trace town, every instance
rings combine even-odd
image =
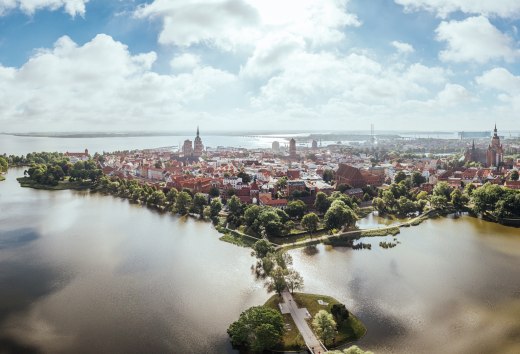
[[[319,148],[317,140],[313,140],[311,146],[299,147],[294,138],[290,140],[288,148],[284,147],[277,141],[273,142],[271,149],[217,148],[205,148],[198,128],[194,142],[186,140],[179,152],[161,148],[137,151],[116,152],[103,155],[98,159],[104,174],[151,185],[159,189],[173,188],[206,195],[219,196],[225,200],[234,195],[244,204],[255,204],[285,209],[289,200],[298,199],[304,202],[308,208],[313,208],[316,196],[320,191],[328,195],[338,190],[362,202],[367,202],[377,195],[377,190],[388,188],[398,175],[419,174],[422,178],[417,187],[420,191],[431,192],[438,182],[446,182],[450,187],[462,189],[470,184],[477,188],[488,182],[512,189],[520,189],[518,177],[520,143],[513,139],[507,146],[503,146],[496,128],[487,146],[485,139],[479,139],[481,147],[476,147],[475,141],[448,141],[428,139],[407,140],[400,142],[379,140],[377,148],[372,144],[348,146],[339,144]],[[424,151],[424,145],[446,146],[448,142],[452,147],[452,153],[432,154],[417,151]],[[68,153],[72,161],[90,157],[87,152],[78,154]],[[506,150],[516,158],[506,156]],[[398,144],[402,149],[396,150]]]

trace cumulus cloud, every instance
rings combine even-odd
[[[151,3],[140,6],[135,13],[135,17],[158,19],[162,21],[163,27],[159,37],[159,43],[164,44],[182,46],[190,46],[198,43],[215,45],[223,50],[234,50],[241,46],[247,46],[277,31],[283,30],[287,34],[300,36],[314,45],[320,45],[337,41],[343,38],[342,26],[359,26],[360,23],[356,16],[346,11],[348,0],[326,0],[317,2],[313,0],[303,0],[296,2],[283,2],[272,0],[197,0],[181,1],[156,0]]]
[[[520,2],[516,0],[432,0],[395,0],[396,3],[404,6],[406,11],[413,11],[424,10],[436,13],[439,16],[445,18],[450,14],[459,11],[471,14],[482,14],[488,16],[513,17],[518,17],[520,14]]]
[[[75,15],[85,16],[85,7],[89,0],[0,0],[0,16],[7,14],[10,10],[19,9],[28,14],[32,15],[38,10],[44,9],[55,10],[62,8],[70,15],[74,17]]]
[[[439,53],[440,59],[444,61],[485,63],[492,60],[502,59],[511,62],[519,56],[519,50],[513,47],[513,42],[511,38],[500,31],[483,16],[471,17],[461,21],[443,21],[436,30],[436,38],[438,41],[447,42],[447,48]]]
[[[183,71],[184,70],[191,70],[199,66],[200,60],[201,60],[199,56],[189,53],[184,53],[174,57],[170,62],[170,66],[175,70]]]
[[[191,72],[174,75],[161,75],[150,70],[156,59],[155,52],[136,54],[130,53],[127,46],[107,35],[101,34],[81,46],[65,36],[59,39],[51,49],[41,49],[19,68],[9,68],[0,66],[0,106],[2,106],[2,118],[11,129],[30,126],[34,129],[45,129],[47,124],[59,121],[61,129],[84,129],[104,127],[141,125],[147,122],[148,127],[162,125],[166,122],[172,122],[175,116],[177,123],[201,112],[191,110],[192,105],[199,108],[197,102],[219,92],[220,88],[236,81],[236,76],[225,71],[206,66],[199,66]]]
[[[414,51],[414,49],[412,45],[408,43],[397,41],[392,41],[391,44],[398,52],[405,54],[413,53]]]
[[[475,79],[476,83],[486,88],[489,88],[505,92],[517,94],[520,93],[520,77],[514,75],[505,68],[494,68],[494,69],[487,71],[480,76]]]

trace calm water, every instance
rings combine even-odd
[[[315,248],[291,251],[295,266],[302,274],[306,283],[306,291],[330,294],[346,304],[368,326],[368,334],[358,343],[361,347],[383,353],[520,353],[520,229],[509,228],[467,217],[456,219],[430,220],[417,227],[401,229],[401,234],[396,238],[402,243],[391,249],[381,249],[378,243],[383,240],[391,241],[393,237],[379,238],[363,238],[363,242],[372,244],[372,250],[354,250],[346,248],[331,248],[321,245]]]
[[[195,135],[191,136],[145,137],[97,138],[58,138],[36,137],[23,137],[0,134],[0,154],[4,153],[18,155],[26,154],[32,152],[49,151],[68,152],[83,151],[87,147],[91,153],[96,153],[139,149],[143,149],[174,146],[176,150],[181,145],[185,139],[194,139]],[[279,141],[282,147],[286,143],[284,139],[276,136],[255,137],[243,136],[205,136],[201,134],[205,146],[215,148],[218,146],[235,147],[258,148],[270,148],[274,140]]]
[[[11,170],[7,180],[0,183],[0,352],[93,353],[232,353],[226,334],[227,327],[246,308],[263,303],[269,297],[261,283],[255,281],[249,270],[253,260],[248,250],[219,241],[219,236],[208,224],[157,213],[116,198],[73,191],[50,192],[19,188],[14,177],[23,170]],[[380,353],[520,353],[520,230],[465,218],[428,221],[417,227],[403,229],[398,238],[401,244],[390,250],[379,249],[378,242],[385,238],[363,239],[373,244],[373,251],[355,251],[345,248],[332,249],[322,246],[312,249],[291,251],[296,268],[304,276],[307,292],[330,294],[343,302],[367,324],[368,333],[359,344]]]
[[[54,193],[20,188],[14,178],[22,170],[11,170],[6,181],[0,183],[0,353],[8,352],[85,353],[230,353],[226,329],[245,308],[263,303],[269,297],[261,283],[256,283],[249,270],[253,260],[248,249],[236,247],[218,240],[219,234],[207,224],[165,215],[132,205],[122,199],[71,191]]]

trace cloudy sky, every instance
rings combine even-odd
[[[38,131],[191,130],[197,123],[206,130],[368,130],[373,122],[377,129],[442,130],[489,130],[495,122],[504,130],[520,130],[520,0],[134,0],[0,0],[0,132]]]

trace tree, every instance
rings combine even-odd
[[[147,200],[147,204],[151,205],[162,206],[165,204],[166,200],[166,198],[164,194],[161,190],[155,190],[148,196]]]
[[[192,207],[193,212],[197,214],[202,218],[203,214],[204,207],[207,203],[207,199],[204,195],[200,193],[196,193],[193,198]]]
[[[218,197],[220,196],[220,192],[218,188],[214,186],[210,188],[209,192],[209,196],[213,198]]]
[[[412,185],[417,187],[426,182],[426,178],[420,173],[416,171],[412,173],[411,177],[411,181]]]
[[[325,182],[328,183],[332,182],[334,178],[334,174],[332,170],[330,169],[325,169],[322,177]]]
[[[340,327],[344,320],[348,319],[350,314],[349,313],[344,304],[334,304],[331,309],[331,314],[333,315],[334,319],[339,327]]]
[[[261,352],[267,349],[273,348],[281,339],[284,333],[284,320],[281,314],[276,310],[263,306],[257,306],[248,309],[241,314],[238,320],[230,325],[227,332],[230,337],[231,341],[234,346],[244,346],[256,352]]]
[[[296,290],[302,290],[304,285],[304,281],[302,276],[295,270],[293,269],[289,269],[286,274],[285,277],[285,281],[287,285],[287,287],[290,291],[292,294]]]
[[[171,205],[174,205],[177,197],[178,193],[177,189],[173,188],[171,188],[166,194],[166,198],[167,202]]]
[[[513,181],[518,181],[519,179],[519,174],[518,170],[513,170],[510,175],[510,180]]]
[[[268,241],[264,239],[263,239],[256,241],[253,246],[253,250],[252,254],[257,257],[261,259],[265,257],[270,253],[274,251],[274,248],[272,244]]]
[[[210,216],[213,220],[213,218],[217,218],[219,214],[222,209],[222,204],[219,198],[213,198],[210,203]]]
[[[325,345],[334,339],[337,333],[336,327],[336,323],[333,318],[332,314],[331,314],[324,310],[320,310],[314,317],[313,322],[312,320],[312,325],[318,337],[322,340]]]
[[[448,200],[445,196],[441,195],[442,196],[437,195],[433,195],[430,200],[431,205],[435,208],[440,209],[444,209],[446,208],[448,204]]]
[[[292,201],[288,202],[285,212],[291,217],[293,218],[300,219],[304,216],[306,210],[306,206],[304,202],[300,200],[294,200],[296,201]]]
[[[244,221],[247,226],[253,226],[258,219],[258,218],[260,214],[264,209],[263,207],[256,205],[251,205],[245,210],[244,215]]]
[[[249,183],[251,180],[251,176],[248,174],[243,170],[241,170],[237,175],[237,177],[242,178],[242,182],[245,184],[249,184]]]
[[[461,189],[456,188],[451,192],[450,197],[451,202],[454,207],[459,210],[462,209],[467,201],[464,196],[460,190]]]
[[[314,205],[316,209],[320,214],[324,214],[329,208],[331,204],[331,202],[328,198],[326,194],[322,192],[317,192],[316,197]]]
[[[348,348],[343,350],[344,351],[336,350],[329,351],[326,353],[331,354],[374,354],[373,352],[369,351],[365,351],[354,345]]]
[[[433,195],[436,196],[443,196],[448,200],[450,199],[450,195],[452,191],[452,188],[446,182],[442,181],[436,184],[433,190]]]
[[[326,213],[324,219],[326,226],[329,230],[334,229],[339,229],[345,225],[349,226],[357,220],[357,216],[355,214],[352,209],[347,206],[341,200],[335,200],[332,204]]]
[[[318,229],[319,221],[319,217],[314,213],[310,213],[305,215],[302,219],[301,224],[308,232],[312,234],[313,233]]]
[[[379,212],[381,214],[383,214],[387,212],[387,207],[385,201],[381,198],[376,197],[376,198],[373,199],[372,204],[375,210]]]
[[[406,174],[402,171],[400,171],[396,173],[394,177],[394,182],[395,184],[399,184],[400,182],[405,180],[406,178]]]
[[[276,184],[276,187],[281,190],[281,189],[285,189],[287,185],[287,177],[285,176],[279,179]]]
[[[0,156],[0,172],[7,172],[9,164],[8,165],[8,160],[4,157]]]
[[[278,266],[275,268],[270,273],[270,277],[266,284],[268,289],[268,291],[275,291],[279,296],[287,286],[286,279],[285,280],[286,270]]]
[[[178,194],[176,201],[176,208],[177,212],[181,215],[186,215],[188,212],[192,199],[190,195],[187,192],[183,191]]]

